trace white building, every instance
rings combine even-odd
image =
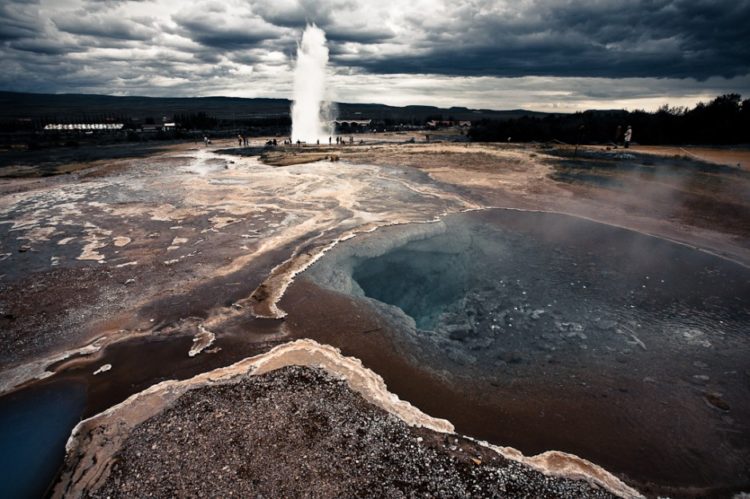
[[[121,130],[124,128],[124,124],[120,123],[88,123],[84,124],[80,123],[60,123],[58,124],[48,124],[44,126],[44,131],[89,131],[106,130],[110,131],[117,130]]]

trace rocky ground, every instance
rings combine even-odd
[[[584,481],[551,478],[516,462],[507,460],[490,450],[462,437],[411,427],[396,417],[375,407],[347,388],[346,382],[314,368],[288,367],[264,375],[246,378],[237,384],[195,389],[182,396],[173,407],[137,426],[116,456],[109,476],[101,487],[87,492],[87,497],[394,497],[582,497],[601,498],[614,496]]]
[[[446,214],[493,207],[559,211],[670,238],[750,264],[750,178],[742,151],[713,158],[731,166],[707,167],[691,156],[662,150],[608,151],[600,147],[582,148],[576,157],[565,145],[516,144],[426,143],[424,135],[377,135],[351,147],[281,148],[257,158],[260,147],[238,150],[234,140],[220,141],[208,148],[193,143],[109,148],[0,159],[0,393],[49,373],[84,381],[90,390],[86,415],[94,414],[161,380],[186,378],[234,362],[297,337],[332,339],[357,333],[375,346],[357,357],[399,363],[386,337],[375,335],[381,325],[347,301],[333,313],[326,294],[312,288],[286,289],[298,274],[339,241],[392,224],[431,221]],[[296,454],[293,443],[281,438],[290,454],[274,463],[277,475],[296,485],[289,470],[312,465]],[[352,466],[320,487],[367,484]],[[216,336],[210,347],[189,357],[197,332]],[[342,447],[314,466],[326,472],[348,447],[334,436]],[[478,476],[485,471],[473,464],[444,474],[458,480],[467,469]],[[411,393],[429,393],[428,380],[415,375]],[[274,417],[261,418],[259,410],[255,427],[273,433]],[[290,392],[273,399],[302,401],[303,395]],[[195,433],[181,448],[200,450]],[[207,460],[202,473],[225,472]],[[464,482],[449,482],[470,493],[470,474]],[[127,460],[127,448],[118,466],[138,465],[138,460]],[[187,412],[168,416],[192,423]],[[314,327],[319,314],[327,321],[323,329]],[[94,375],[100,366],[109,364],[113,369]],[[533,406],[533,401],[518,399],[516,405]],[[264,474],[275,470],[268,457]],[[304,392],[314,399],[317,392],[310,386]],[[403,378],[403,371],[393,370],[389,376]],[[208,388],[202,396],[214,404]],[[259,406],[275,415],[273,405]],[[275,307],[282,297],[289,297],[283,306]],[[203,485],[195,474],[196,491]],[[421,434],[425,446],[432,440]]]

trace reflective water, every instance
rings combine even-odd
[[[9,498],[36,498],[43,497],[57,473],[63,457],[65,444],[73,427],[77,424],[84,409],[86,394],[84,385],[70,382],[63,383],[57,382],[26,390],[0,398],[0,497]]]
[[[634,232],[563,215],[497,210],[449,216],[441,225],[404,237],[412,228],[391,228],[341,246],[309,272],[316,282],[367,301],[400,333],[393,338],[398,352],[464,392],[472,414],[459,414],[458,428],[501,444],[513,444],[530,453],[554,448],[577,453],[625,473],[638,482],[711,488],[742,487],[750,483],[750,270],[698,250]]]
[[[647,351],[703,357],[748,346],[747,330],[750,323],[750,271],[741,267],[681,245],[627,231],[564,216],[537,213],[501,212],[488,224],[479,215],[469,224],[466,217],[447,218],[445,232],[426,239],[412,241],[385,254],[356,263],[351,274],[366,296],[400,308],[415,321],[417,333],[425,342],[433,343],[462,364],[490,363],[504,368],[503,352],[512,352],[516,363],[532,364],[557,360],[564,364],[609,363],[619,356],[643,355]]]

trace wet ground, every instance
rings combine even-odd
[[[221,154],[194,145],[173,145],[140,158],[139,155],[87,163],[69,175],[0,180],[0,384],[4,391],[57,371],[48,381],[85,382],[87,396],[83,415],[91,415],[163,379],[184,378],[233,362],[302,335],[341,346],[384,375],[388,384],[428,413],[446,413],[461,429],[503,444],[514,443],[512,433],[493,430],[481,406],[470,413],[460,392],[435,383],[432,370],[417,368],[401,337],[380,333],[390,331],[393,318],[368,304],[295,277],[340,241],[377,229],[378,226],[429,221],[450,213],[493,206],[563,211],[665,236],[750,264],[746,210],[749,197],[745,174],[730,169],[709,170],[688,159],[673,159],[663,173],[687,172],[688,182],[666,182],[615,162],[651,163],[662,174],[658,157],[608,158],[614,188],[580,177],[581,171],[601,170],[599,157],[567,158],[568,152],[539,147],[399,143],[401,136],[391,142],[335,149],[337,161],[303,162],[299,151],[293,151],[295,164],[278,169],[232,150],[231,143],[216,145]],[[733,442],[747,442],[747,430],[737,413],[743,402],[735,401],[716,371],[723,362],[692,358],[686,383],[704,406],[724,422],[708,421]],[[555,353],[534,353],[534,362],[515,362],[511,352],[503,370],[520,368],[528,375],[502,388],[513,402],[516,419],[535,421],[551,395],[521,381],[534,378],[538,366]],[[639,375],[639,387],[607,395],[627,408],[649,399],[652,384]],[[589,429],[586,422],[566,423],[566,449],[584,449],[576,444]],[[533,431],[530,452],[556,447],[554,425],[548,431]],[[644,351],[629,334],[614,334],[618,342],[633,342],[631,357],[640,355],[657,365],[661,360],[651,349]],[[621,188],[635,180],[642,185],[660,185],[656,197]],[[580,336],[561,341],[587,358]],[[577,332],[574,319],[559,320],[562,335]],[[193,357],[194,338],[216,337]],[[680,476],[657,484],[655,491],[682,484]],[[678,186],[692,196],[669,196]],[[439,403],[431,396],[436,393],[453,404]],[[518,290],[507,288],[504,293],[509,300]],[[723,484],[736,491],[737,480]],[[467,354],[477,357],[470,340]],[[634,331],[635,336],[649,348],[651,345]]]
[[[7,366],[98,336],[107,330],[154,331],[170,321],[208,314],[211,310],[250,295],[271,269],[297,252],[333,242],[343,234],[397,221],[430,219],[446,211],[464,208],[469,204],[430,183],[427,175],[389,168],[323,163],[279,169],[261,164],[256,158],[233,158],[190,149],[148,159],[128,161],[128,171],[101,172],[95,177],[39,184],[2,197],[0,272],[5,299],[0,303],[4,324],[1,360]],[[219,281],[220,292],[206,296],[212,281]]]
[[[5,150],[0,155],[0,178],[36,178],[75,173],[92,168],[96,168],[114,160],[126,158],[140,158],[152,156],[173,148],[176,142],[168,141],[101,145],[89,145],[62,147],[33,150]]]
[[[612,151],[585,151],[574,158],[562,150],[552,155],[561,158],[552,162],[554,172],[550,177],[574,188],[581,187],[596,187],[599,192],[590,195],[600,197],[613,194],[626,200],[633,211],[642,212],[650,210],[660,213],[663,217],[677,223],[715,229],[742,237],[750,233],[750,205],[747,200],[750,193],[750,171],[733,166],[702,162],[686,156],[640,157],[624,150]]]

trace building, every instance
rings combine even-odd
[[[465,120],[460,120],[456,121],[450,120],[431,120],[426,123],[427,127],[432,129],[443,128],[457,127],[458,128],[471,128],[471,121]]]
[[[55,124],[46,124],[43,129],[45,131],[118,131],[124,128],[124,123],[57,123]]]
[[[365,120],[334,120],[333,122],[336,127],[349,128],[369,128],[373,120],[369,119]]]

